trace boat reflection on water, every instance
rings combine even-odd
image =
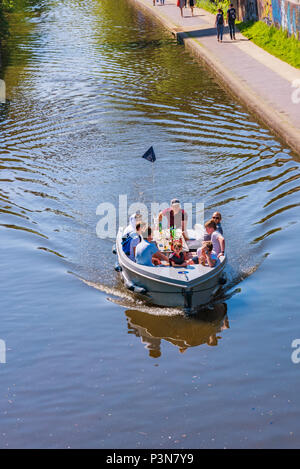
[[[128,329],[128,333],[133,334],[141,338],[141,342],[149,352],[150,357],[157,358],[161,356],[161,341],[165,340],[178,347],[180,353],[184,353],[189,347],[193,347],[205,344],[212,346],[216,346],[221,338],[220,333],[224,330],[229,328],[229,321],[227,315],[227,303],[221,303],[215,305],[213,309],[209,309],[203,310],[195,315],[188,317],[182,315],[172,316],[159,316],[136,310],[126,310]]]

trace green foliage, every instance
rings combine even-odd
[[[295,36],[289,37],[287,31],[280,29],[278,29],[274,26],[269,26],[265,23],[260,21],[253,22],[252,20],[248,22],[244,22],[238,23],[238,28],[242,33],[256,44],[273,55],[285,61],[296,68],[300,68],[300,42]]]
[[[288,36],[287,32],[274,26],[269,26],[265,23],[261,21],[251,21],[247,22],[237,22],[238,29],[247,37],[259,46],[273,55],[295,67],[300,69],[300,42],[295,36],[289,37]],[[197,0],[197,6],[206,10],[216,15],[218,9],[221,8],[225,14],[232,0],[225,0],[218,2],[218,0]]]
[[[24,11],[29,6],[33,4],[39,3],[40,0],[0,0],[0,43],[8,37],[9,35],[8,14],[19,11]]]
[[[231,0],[224,0],[220,1],[216,0],[196,0],[196,4],[198,7],[208,11],[216,15],[218,10],[220,7],[223,11],[225,16],[231,2]]]
[[[12,11],[14,7],[14,0],[0,0],[1,9],[4,11],[9,12],[7,11]]]
[[[6,12],[9,5],[7,4],[7,0],[0,0],[0,42],[8,36],[8,24],[5,13]]]

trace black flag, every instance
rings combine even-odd
[[[155,162],[156,158],[152,145],[145,153],[142,157],[151,162]]]

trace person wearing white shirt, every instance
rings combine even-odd
[[[143,230],[144,230],[146,226],[145,223],[141,222],[137,222],[135,230],[136,231],[131,233],[130,251],[129,258],[133,261],[135,262],[135,258],[136,248],[137,246],[142,240],[143,239],[141,234]]]
[[[213,246],[213,250],[216,254],[218,258],[222,256],[224,256],[225,248],[225,240],[221,233],[217,231],[216,230],[217,227],[215,221],[211,219],[205,223],[205,227],[206,233],[210,235],[210,241],[212,242]]]
[[[129,224],[125,229],[123,233],[123,237],[126,237],[127,235],[132,233],[135,232],[137,222],[140,221],[141,221],[142,217],[141,213],[138,211],[137,212],[131,215],[130,217]]]

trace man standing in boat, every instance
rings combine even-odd
[[[179,227],[182,231],[185,241],[189,239],[187,232],[187,224],[188,216],[186,212],[181,208],[180,201],[176,198],[171,200],[171,206],[165,209],[159,213],[158,218],[158,222],[161,223],[164,216],[167,218],[168,224],[168,228],[172,227],[178,229]]]

